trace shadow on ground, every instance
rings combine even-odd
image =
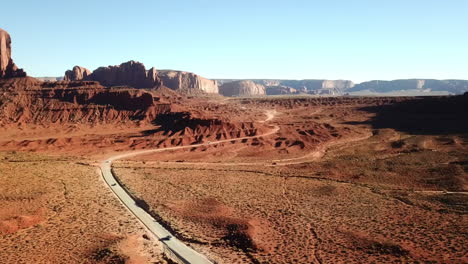
[[[414,99],[395,103],[390,105],[372,106],[365,107],[358,109],[360,110],[375,114],[375,116],[368,121],[362,122],[347,122],[347,124],[370,124],[374,129],[390,128],[411,134],[429,135],[442,134],[464,134],[468,133],[468,92],[463,95],[444,97],[418,97]]]
[[[198,127],[208,127],[214,125],[218,125],[222,124],[222,121],[214,119],[206,119],[196,118],[192,117],[190,113],[186,112],[170,112],[172,113],[159,114],[152,122],[153,125],[158,126],[158,128],[149,130],[143,131],[143,135],[146,136],[154,134],[159,132],[163,132],[163,135],[169,136],[181,131],[188,129],[190,130],[194,130]]]

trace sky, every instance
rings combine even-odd
[[[348,79],[357,82],[372,80],[386,80],[410,78],[453,79],[468,79],[468,0],[391,0],[387,1],[365,0],[235,0],[142,0],[132,1],[83,0],[79,1],[47,0],[3,1],[0,27],[9,32],[12,38],[13,58],[16,64],[27,71],[30,76],[62,76],[66,70],[78,65],[93,70],[101,66],[116,65],[131,60],[141,61],[148,68],[184,70],[196,73],[208,78],[262,79]]]

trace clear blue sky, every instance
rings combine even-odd
[[[175,69],[195,72],[209,78],[351,79],[358,82],[373,79],[420,78],[453,78],[468,79],[468,0],[391,0],[387,1],[369,0],[283,0],[170,0],[125,1],[85,0],[78,1],[38,0],[21,1],[3,1],[2,6],[0,26],[12,35],[14,61],[32,76],[60,76],[75,65],[80,65],[93,70],[100,66],[114,65],[133,59],[144,63],[148,68],[154,66],[158,69]]]

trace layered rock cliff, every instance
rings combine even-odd
[[[257,84],[265,86],[267,90],[267,94],[284,94],[307,93],[324,93],[333,94],[337,95],[342,94],[356,85],[352,81],[346,80],[292,80],[270,79],[252,79],[244,81],[251,81]],[[222,84],[240,80],[225,79],[221,79],[217,81]]]
[[[299,91],[293,88],[285,86],[267,86],[266,89],[266,94],[269,95],[281,95],[296,94],[300,93]]]
[[[4,30],[0,28],[0,78],[26,77],[26,73],[21,69],[16,66],[11,57],[11,39],[9,33]]]
[[[200,76],[196,74],[188,72],[167,70],[158,71],[158,76],[162,81],[163,85],[171,89],[176,90],[190,90],[194,89],[202,91],[208,93],[212,93],[217,94],[219,91],[218,85],[216,81],[207,79]]]
[[[156,70],[153,68],[147,72],[145,67],[141,62],[130,61],[116,66],[100,67],[91,73],[85,68],[79,66],[75,66],[72,71],[67,71],[65,74],[64,80],[74,80],[72,81],[83,80],[96,81],[105,86],[111,87],[112,86],[128,86],[136,88],[152,88],[161,86],[161,82],[157,75]]]
[[[92,81],[96,81],[105,86],[128,86],[136,88],[158,88],[164,85],[172,90],[183,91],[190,91],[194,90],[217,94],[219,90],[217,82],[202,77],[194,73],[168,70],[158,71],[153,67],[147,71],[142,63],[131,61],[115,66],[101,67],[91,72],[85,68],[76,65],[73,69],[65,72],[64,80],[71,81],[87,80]]]
[[[255,82],[248,80],[244,80],[246,81],[238,81],[230,82],[223,84],[220,88],[220,93],[225,96],[243,96],[262,95],[266,95],[266,89],[264,85],[253,83]]]

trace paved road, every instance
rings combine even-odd
[[[268,132],[264,134],[256,136],[250,136],[233,139],[230,139],[185,146],[172,147],[161,149],[155,149],[136,151],[126,153],[110,157],[107,160],[100,164],[102,175],[109,187],[127,208],[133,214],[158,238],[162,245],[165,253],[170,257],[178,262],[183,263],[206,264],[213,263],[203,255],[197,252],[193,249],[189,247],[175,237],[149,214],[137,205],[135,201],[117,181],[111,170],[112,162],[119,159],[152,153],[174,150],[197,147],[202,146],[213,145],[226,142],[263,137],[274,134],[280,129],[277,125]],[[269,121],[274,118],[275,112],[267,112],[267,118],[265,122]]]
[[[116,180],[111,170],[111,160],[108,160],[100,165],[102,174],[106,182],[112,190],[126,207],[157,237],[162,244],[164,252],[176,260],[178,260],[182,263],[195,263],[205,264],[213,263],[207,259],[207,258],[186,245],[176,238],[160,224],[149,214],[140,207],[136,205],[136,203]]]

